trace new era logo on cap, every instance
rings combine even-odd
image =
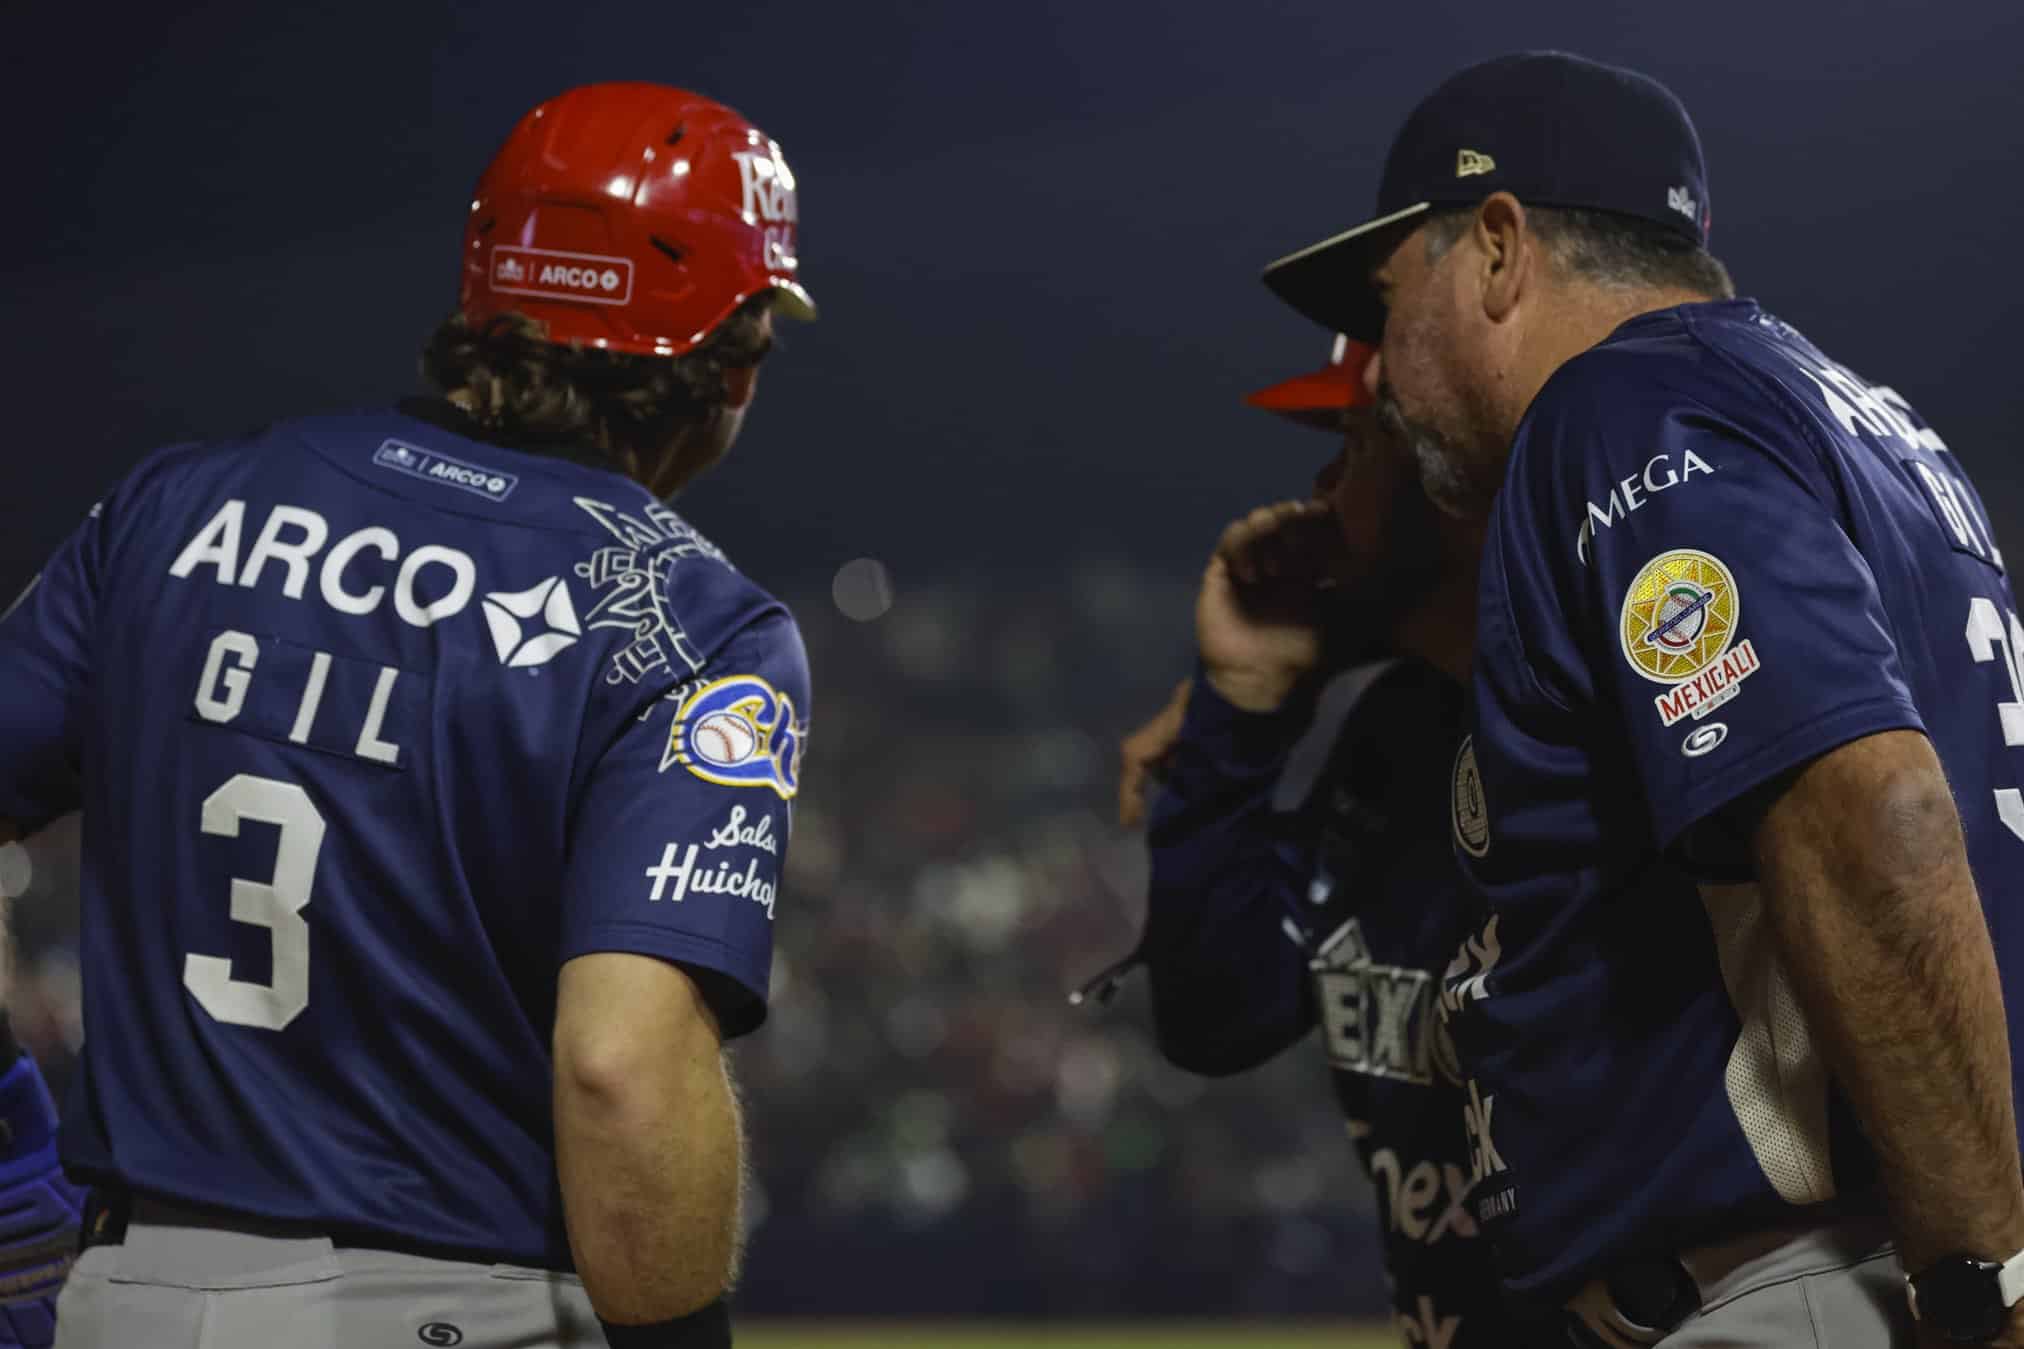
[[[1706,172],[1696,131],[1679,100],[1650,77],[1559,51],[1513,53],[1460,70],[1420,102],[1401,126],[1388,151],[1372,218],[1268,265],[1264,279],[1273,291],[1307,317],[1359,340],[1377,341],[1384,324],[1384,309],[1371,285],[1370,273],[1390,250],[1434,211],[1477,206],[1494,189],[1508,191],[1527,206],[1596,211],[1637,218],[1703,247],[1709,220]],[[1495,128],[1496,157],[1479,149],[1485,127]]]

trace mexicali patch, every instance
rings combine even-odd
[[[770,788],[785,801],[796,796],[806,728],[797,722],[791,699],[757,676],[741,675],[710,681],[688,696],[677,711],[659,769],[664,772],[677,762],[697,777],[724,786]]]
[[[1740,595],[1734,577],[1720,559],[1700,550],[1682,549],[1667,551],[1648,561],[1630,582],[1620,615],[1620,641],[1627,660],[1643,677],[1670,687],[1653,701],[1668,728],[1687,716],[1698,719],[1736,695],[1742,681],[1761,667],[1751,641],[1735,642],[1740,618]]]

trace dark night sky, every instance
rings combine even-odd
[[[1276,305],[1255,278],[1262,262],[1366,215],[1389,132],[1417,98],[1456,66],[1519,46],[1560,46],[1641,67],[1672,85],[1695,113],[1711,163],[1716,246],[1740,281],[1842,359],[1912,398],[1962,455],[2018,546],[2024,475],[2011,461],[2024,411],[2014,335],[2024,296],[2014,245],[2024,206],[2018,7],[1990,0],[1957,3],[1494,4],[1436,0],[1390,10],[1311,3],[820,4],[794,0],[715,4],[364,3],[336,6],[214,4],[177,19],[164,6],[8,5],[0,93],[8,134],[3,252],[14,445],[0,538],[0,581],[10,589],[135,456],[155,443],[241,429],[278,415],[382,401],[412,388],[415,346],[450,304],[467,189],[517,114],[546,95],[591,79],[638,78],[688,85],[734,104],[782,141],[802,183],[804,269],[825,321],[788,333],[739,454],[684,507],[762,580],[787,585],[867,553],[891,562],[899,584],[1052,564],[1061,553],[1126,554],[1164,571],[1190,568],[1233,508],[1303,483],[1325,444],[1240,407],[1244,388],[1319,362],[1327,336]]]

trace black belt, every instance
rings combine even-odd
[[[274,1220],[175,1200],[159,1199],[144,1193],[137,1197],[172,1211],[190,1216],[222,1229],[285,1239],[328,1239],[336,1248],[372,1250],[429,1259],[481,1265],[499,1264],[529,1268],[547,1268],[501,1252],[413,1242],[375,1232],[363,1232],[320,1224]],[[94,1185],[89,1192],[80,1229],[80,1250],[124,1243],[134,1211],[136,1193],[117,1186]],[[573,1273],[566,1269],[553,1272]]]
[[[123,1244],[131,1215],[131,1199],[124,1192],[112,1191],[102,1187],[93,1187],[87,1193],[80,1230],[79,1252],[99,1246]]]

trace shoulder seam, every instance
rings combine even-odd
[[[1682,327],[1697,347],[1709,353],[1735,373],[1767,395],[1798,433],[1815,457],[1815,467],[1831,479],[1831,448],[1822,441],[1817,430],[1797,405],[1794,396],[1782,385],[1750,367],[1703,337],[1696,322],[1684,315]]]

